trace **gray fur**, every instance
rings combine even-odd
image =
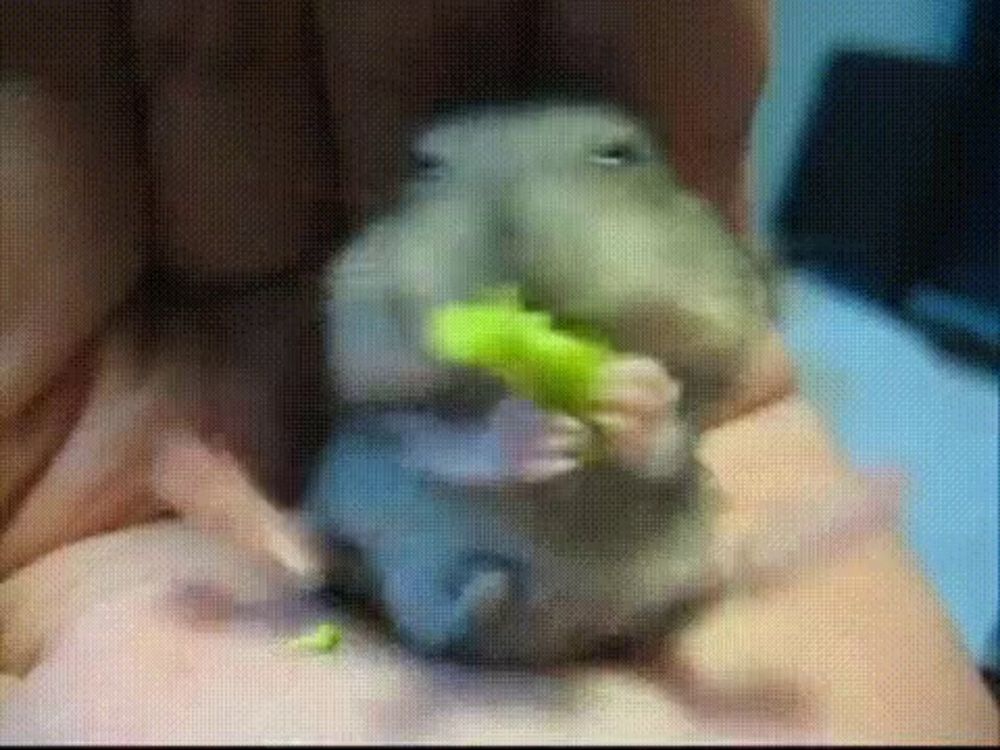
[[[637,639],[666,631],[673,607],[701,591],[707,566],[714,493],[694,457],[697,415],[731,382],[751,344],[766,330],[772,302],[760,257],[730,234],[712,210],[680,187],[669,165],[639,123],[615,110],[590,106],[525,105],[480,111],[439,123],[416,142],[431,172],[412,181],[398,207],[357,236],[329,270],[329,355],[343,398],[359,408],[355,420],[344,424],[314,485],[311,516],[340,543],[360,551],[368,594],[381,600],[402,638],[424,653],[481,662],[543,664],[591,654],[609,641]],[[518,283],[531,300],[563,320],[587,323],[609,336],[618,351],[653,357],[684,385],[682,410],[687,439],[671,443],[640,473],[606,461],[544,481],[463,482],[490,448],[477,424],[496,397],[496,386],[480,375],[436,364],[421,349],[421,329],[433,305],[473,298],[482,287]],[[408,460],[410,448],[433,443],[442,471]]]

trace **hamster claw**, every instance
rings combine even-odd
[[[684,441],[669,439],[676,433],[679,439],[685,432],[678,414],[678,406],[682,390],[681,386],[659,362],[647,357],[631,356],[618,359],[608,365],[604,373],[602,389],[596,401],[596,409],[590,418],[602,431],[614,454],[627,466],[639,470],[649,466],[657,452],[667,447],[681,448]]]
[[[592,431],[580,420],[565,414],[552,414],[544,412],[531,402],[519,399],[507,398],[499,404],[493,416],[493,423],[501,436],[502,452],[510,474],[516,481],[531,482],[545,481],[575,470],[581,465],[583,454],[591,444],[593,439]]]

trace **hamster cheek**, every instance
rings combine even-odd
[[[328,347],[330,354],[329,365],[333,373],[339,397],[351,402],[416,400],[428,394],[443,376],[439,369],[420,352],[403,330],[399,327],[388,309],[378,301],[342,301],[332,309]]]

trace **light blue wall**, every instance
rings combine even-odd
[[[1000,569],[997,533],[1000,523],[1000,461],[998,454],[998,425],[1000,421],[1000,391],[996,375],[940,356],[916,330],[854,294],[831,287],[806,275],[796,275],[789,285],[789,309],[782,326],[785,340],[800,369],[800,382],[805,395],[819,410],[839,444],[857,467],[868,469],[891,467],[904,470],[910,482],[904,531],[934,590],[951,613],[967,648],[978,658],[986,657],[989,633],[996,624],[1000,595],[997,576]]]
[[[998,437],[999,399],[996,376],[950,362],[928,347],[916,331],[853,296],[818,283],[800,282],[785,327],[786,339],[799,364],[808,365],[804,385],[807,395],[820,405],[841,445],[858,466],[892,465],[908,471],[912,482],[906,532],[935,589],[955,618],[966,645],[979,657],[986,654],[988,633],[997,620],[998,526],[1000,522]],[[791,169],[830,54],[840,49],[880,50],[942,61],[957,59],[963,39],[969,7],[967,0],[773,0],[772,72],[755,122],[754,143],[758,229],[766,236],[772,229],[773,214]]]
[[[843,48],[881,50],[939,60],[954,59],[962,41],[969,4],[968,0],[773,0],[772,39],[772,72],[758,112],[754,135],[755,167],[758,184],[756,225],[766,233],[771,229],[771,218],[790,168],[793,164],[804,126],[819,90],[828,56],[833,52]]]

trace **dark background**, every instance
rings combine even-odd
[[[1000,368],[1000,100],[1000,1],[972,1],[960,52],[953,62],[939,62],[872,51],[844,51],[831,55],[799,152],[777,209],[774,232],[778,251],[793,267],[807,267],[833,282],[875,300],[920,328],[943,349],[966,360],[995,369]]]

